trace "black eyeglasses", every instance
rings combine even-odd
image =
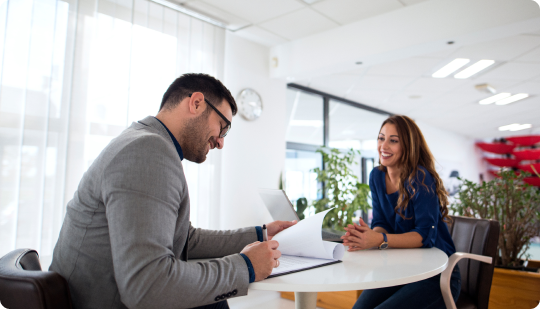
[[[205,98],[205,102],[225,121],[226,125],[226,126],[220,129],[220,132],[219,137],[222,138],[226,137],[231,128],[231,123],[218,109]],[[191,94],[188,96],[190,97],[193,95]]]

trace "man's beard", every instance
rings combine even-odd
[[[208,143],[207,137],[208,125],[208,119],[209,113],[203,113],[202,115],[192,120],[188,120],[182,128],[181,134],[183,137],[182,151],[184,155],[185,159],[197,163],[202,163],[206,160]]]

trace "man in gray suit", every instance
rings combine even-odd
[[[199,308],[228,308],[226,298],[246,295],[249,283],[266,278],[279,263],[280,252],[276,241],[262,242],[262,227],[251,227],[230,231],[205,230],[192,227],[189,221],[190,205],[187,185],[182,166],[182,159],[203,163],[210,149],[223,148],[225,137],[231,127],[232,116],[237,112],[236,103],[229,91],[221,82],[206,74],[185,74],[173,82],[164,95],[159,113],[134,123],[110,143],[101,153],[83,176],[72,200],[68,203],[66,215],[54,253],[50,269],[59,273],[68,281],[74,308],[190,308],[205,305]],[[270,238],[295,222],[275,221],[267,225]],[[204,258],[217,258],[205,263],[187,263],[188,256],[193,259]]]

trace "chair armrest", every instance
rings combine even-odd
[[[464,258],[474,259],[485,263],[492,264],[492,257],[468,253],[456,252],[450,256],[448,261],[447,268],[441,273],[440,282],[440,286],[444,301],[447,309],[456,309],[455,303],[452,296],[450,286],[450,281],[453,270],[458,261]]]

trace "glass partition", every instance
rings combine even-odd
[[[287,149],[286,154],[285,166],[284,189],[296,210],[296,200],[303,197],[307,199],[309,206],[315,200],[319,199],[322,197],[319,192],[320,186],[316,179],[316,174],[311,170],[315,168],[322,168],[322,158],[321,154],[315,152],[298,150]],[[309,211],[313,212],[312,208],[308,208],[308,213],[305,213],[306,216],[312,215]]]
[[[286,141],[313,145],[323,145],[323,133],[324,129],[323,114],[323,99],[321,96],[308,94],[304,92],[292,89],[287,89],[287,118],[288,124],[286,136]]]

